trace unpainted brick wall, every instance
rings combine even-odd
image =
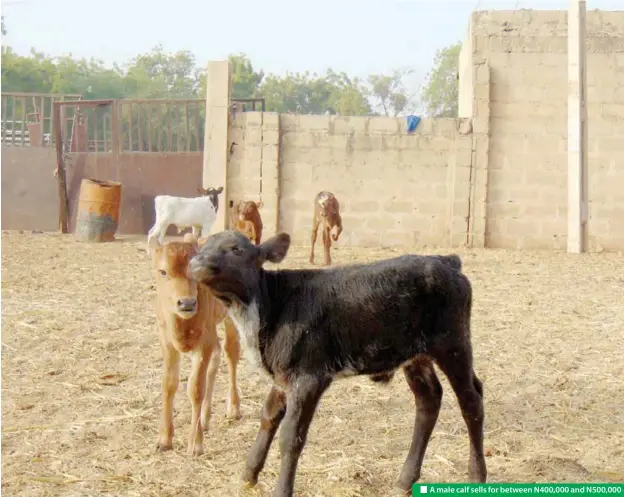
[[[566,248],[567,238],[567,11],[477,11],[472,18],[472,63],[490,65],[490,143],[488,171],[486,246],[506,248]],[[587,16],[587,38],[589,181],[590,218],[589,223],[590,251],[600,245],[607,249],[624,249],[624,191],[619,185],[624,184],[624,12],[588,11]]]
[[[407,135],[405,118],[308,116],[247,113],[234,117],[229,139],[236,142],[230,160],[228,177],[229,199],[262,199],[265,205],[261,211],[268,236],[278,229],[288,231],[296,244],[309,244],[314,195],[323,188],[334,192],[340,201],[346,228],[339,244],[358,246],[457,246],[466,243],[474,247],[562,249],[566,247],[567,211],[567,12],[522,10],[475,12],[470,20],[468,40],[460,53],[460,116],[467,119],[423,119],[414,135]],[[588,73],[590,248],[624,249],[624,115],[624,12],[588,12]]]
[[[472,151],[472,136],[460,119],[422,119],[413,135],[407,133],[406,118],[309,116],[245,113],[233,119],[230,140],[236,142],[229,164],[228,183],[230,200],[263,198],[264,206],[261,211],[265,226],[268,213],[279,212],[279,220],[268,229],[267,236],[278,228],[291,234],[294,244],[305,245],[310,243],[314,197],[320,190],[329,190],[338,197],[345,229],[338,244],[349,246],[436,246],[462,245],[466,240],[470,171]],[[267,119],[277,121],[280,130],[279,138],[272,133],[267,139]],[[269,171],[272,175],[270,190],[265,177]]]
[[[233,207],[228,217],[230,221],[234,214],[233,209],[242,200],[262,201],[261,214],[263,222],[262,240],[276,234],[279,210],[279,187],[278,183],[279,171],[280,130],[279,125],[280,116],[275,113],[247,112],[235,115],[230,122],[229,140],[230,144],[230,153],[227,178],[228,184],[228,209],[232,203]]]

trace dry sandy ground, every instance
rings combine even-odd
[[[191,459],[184,454],[190,407],[182,383],[176,397],[175,450],[163,454],[154,452],[160,405],[160,351],[151,304],[154,294],[143,239],[127,239],[108,244],[78,244],[71,236],[3,233],[2,237],[2,495],[57,496],[255,496],[265,495],[275,482],[279,462],[278,445],[274,444],[257,488],[244,491],[238,480],[259,423],[259,410],[270,385],[241,360],[242,421],[229,421],[224,417],[226,368],[223,360],[215,394],[213,420],[203,457]],[[622,254],[567,255],[562,253],[529,253],[477,250],[460,252],[474,288],[473,335],[476,371],[485,384],[486,444],[490,481],[623,481],[624,467],[624,259]],[[366,379],[345,379],[333,385],[322,401],[300,463],[295,492],[301,496],[387,496],[408,450],[414,415],[414,400],[401,374],[389,386],[378,386]],[[425,460],[422,481],[465,482],[468,447],[466,430],[454,396],[444,377],[444,405]],[[334,256],[337,264],[395,256],[400,250],[352,250],[339,247]],[[307,248],[293,248],[284,266],[306,266]],[[182,380],[186,378],[190,361],[184,360]]]

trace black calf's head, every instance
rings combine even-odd
[[[260,245],[256,246],[244,235],[237,231],[223,231],[207,238],[199,250],[196,256],[191,259],[188,266],[189,277],[209,287],[213,293],[227,304],[235,302],[249,303],[253,298],[252,292],[257,290],[262,265],[266,262],[280,263],[286,255],[290,245],[290,236],[286,233],[280,233],[271,238]]]

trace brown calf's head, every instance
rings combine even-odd
[[[200,187],[196,190],[203,196],[209,197],[214,208],[216,213],[218,210],[218,206],[219,202],[218,197],[223,191],[223,187],[215,188],[210,187],[206,189]]]
[[[266,262],[280,263],[286,255],[290,245],[290,236],[286,233],[280,233],[256,247],[245,235],[237,231],[224,231],[209,237],[206,242],[191,260],[188,269],[189,276],[199,282],[208,286],[216,296],[229,305],[233,302],[241,302],[246,305],[253,299],[253,293],[259,289],[261,266]]]
[[[337,241],[339,237],[343,230],[341,221],[340,221],[333,225],[330,232],[331,236],[331,238],[335,241]]]
[[[257,203],[253,201],[240,201],[237,207],[239,218],[240,221],[251,220],[263,205],[263,202],[261,201]]]
[[[198,291],[197,282],[187,277],[187,268],[190,261],[197,252],[197,242],[191,233],[184,236],[184,242],[174,241],[161,245],[157,239],[152,241],[150,248],[150,254],[155,281],[157,294],[161,305],[165,305],[165,311],[173,313],[183,319],[190,319],[196,314],[198,305],[197,299]]]

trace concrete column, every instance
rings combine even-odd
[[[489,170],[490,133],[491,103],[490,99],[491,87],[491,73],[489,65],[485,60],[473,60],[473,99],[472,110],[473,114],[472,125],[473,138],[470,183],[470,189],[468,235],[468,246],[474,248],[481,248],[486,247],[488,182]]]
[[[568,218],[567,251],[571,253],[581,253],[587,249],[588,192],[587,144],[586,75],[586,0],[570,0],[568,16]]]
[[[219,208],[216,221],[211,231],[212,234],[226,229],[228,212],[227,197],[227,168],[229,153],[228,135],[229,125],[229,109],[231,90],[231,64],[227,61],[212,61],[208,63],[207,70],[206,116],[205,127],[202,184],[204,188],[212,187],[214,188],[223,187],[223,191],[220,196]]]

